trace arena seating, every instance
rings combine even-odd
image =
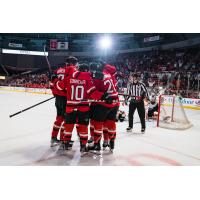
[[[192,48],[191,49],[164,51],[155,50],[155,51],[144,52],[124,54],[120,54],[116,56],[111,56],[107,58],[107,62],[112,64],[116,66],[118,74],[117,73],[118,85],[119,89],[126,87],[129,77],[131,73],[135,73],[139,74],[141,79],[150,89],[153,88],[164,87],[166,88],[165,93],[169,94],[178,93],[184,97],[188,97],[199,98],[199,92],[198,77],[200,78],[199,70],[200,68],[200,53],[198,49]],[[0,83],[4,85],[29,87],[38,88],[48,88],[49,86],[48,72],[44,72],[42,73],[36,74],[14,75],[8,78],[6,82]],[[88,63],[90,60],[88,58]]]

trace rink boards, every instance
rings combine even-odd
[[[46,94],[51,95],[52,93],[50,89],[42,88],[33,88],[17,87],[10,87],[0,86],[0,90],[3,90],[13,92],[25,92],[37,94]],[[200,110],[200,99],[188,98],[183,98],[181,101],[184,108],[188,109],[199,110]],[[171,102],[172,98],[168,96],[165,96],[165,102],[166,102],[165,106],[171,106]]]
[[[181,102],[184,108],[196,110],[200,110],[200,99],[190,98],[183,98],[182,97]],[[172,96],[166,96],[168,95],[164,96],[166,95],[162,96],[164,97],[164,103],[165,101],[164,105],[167,106],[172,106],[172,100],[173,100]]]
[[[25,92],[39,94],[52,94],[51,90],[50,89],[42,88],[33,88],[17,87],[10,87],[0,86],[0,90],[15,92]]]

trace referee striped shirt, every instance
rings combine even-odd
[[[127,99],[129,99],[131,96],[131,99],[141,99],[139,98],[143,99],[145,96],[148,100],[149,99],[149,95],[146,87],[144,83],[138,81],[137,83],[128,83],[127,88],[127,94],[129,95]]]

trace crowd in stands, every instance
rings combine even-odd
[[[130,73],[135,73],[139,74],[141,79],[150,89],[152,88],[165,87],[165,94],[179,94],[185,97],[199,97],[199,90],[200,86],[198,82],[198,78],[200,81],[200,72],[199,74],[200,66],[200,49],[186,49],[188,50],[170,51],[153,51],[146,53],[139,53],[124,57],[113,58],[113,64],[117,67],[118,73],[118,84],[119,88],[126,87],[129,77]]]
[[[126,87],[131,73],[136,73],[140,75],[140,79],[146,84],[149,89],[154,91],[160,87],[165,88],[165,94],[179,94],[185,97],[192,97],[196,98],[199,97],[199,93],[200,87],[198,79],[200,80],[200,49],[186,49],[184,50],[173,50],[161,51],[157,50],[146,52],[142,52],[123,55],[123,54],[107,58],[107,62],[112,64],[116,66],[118,74],[117,73],[118,85],[119,89]],[[18,86],[38,88],[48,88],[49,84],[48,73],[44,73],[42,74],[36,74],[16,75],[7,80],[7,84],[11,86]]]
[[[49,87],[49,83],[48,72],[40,74],[27,74],[21,75],[23,74],[13,76],[7,79],[6,82],[7,85],[17,87],[21,87],[38,88],[47,88]]]

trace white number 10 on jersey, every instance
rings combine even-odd
[[[71,100],[82,100],[84,96],[84,87],[82,85],[74,86],[76,85],[71,85]]]

